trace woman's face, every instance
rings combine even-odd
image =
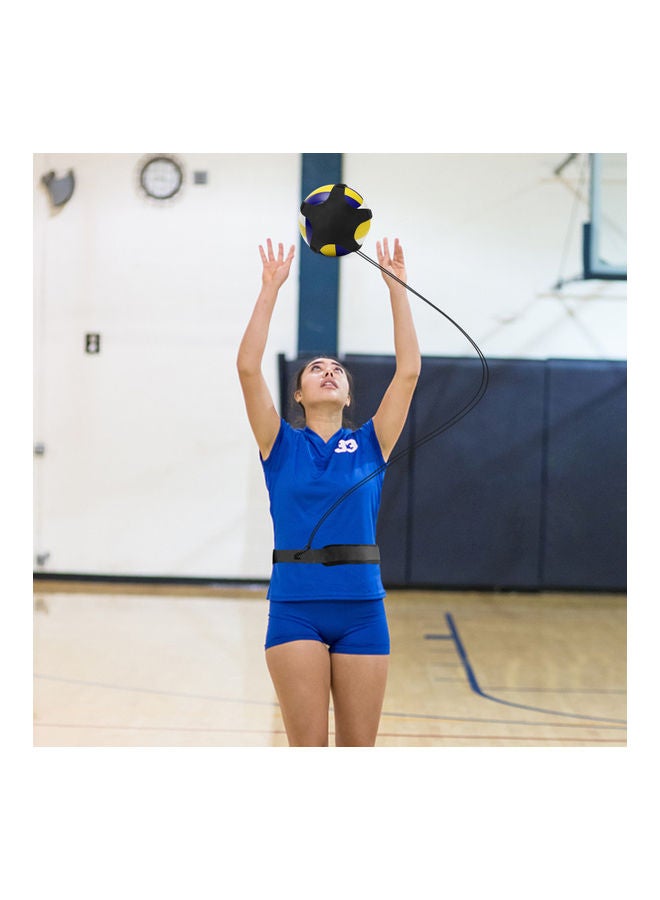
[[[341,409],[350,405],[350,391],[348,378],[344,369],[336,360],[329,358],[318,358],[308,363],[301,376],[299,389],[295,392],[294,399],[307,409],[312,405],[329,402],[334,403]]]

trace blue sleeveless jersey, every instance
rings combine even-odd
[[[274,530],[274,548],[284,550],[305,548],[314,527],[335,501],[350,488],[382,466],[384,461],[371,419],[358,430],[341,429],[326,442],[309,428],[294,429],[283,419],[276,440],[269,456],[262,464],[270,499],[270,509]],[[380,599],[385,596],[378,564],[346,564],[331,566],[315,563],[275,563],[273,567],[268,596],[269,600],[288,600]],[[376,526],[384,477],[384,470],[348,496],[328,517],[315,535],[312,546],[318,548],[331,544],[376,544]]]

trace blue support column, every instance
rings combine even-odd
[[[325,354],[337,356],[338,350],[339,262],[339,258],[327,257],[313,252],[300,237],[298,355],[315,355]],[[309,153],[302,155],[301,193],[300,202],[312,191],[325,184],[342,183],[342,154]]]

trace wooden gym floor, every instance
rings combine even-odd
[[[34,586],[34,746],[39,747],[287,747],[280,711],[265,665],[263,644],[267,615],[266,588],[162,587],[37,580]],[[626,746],[626,596],[619,594],[507,593],[391,591],[386,601],[392,641],[390,670],[377,747],[510,747]]]

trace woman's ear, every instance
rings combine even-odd
[[[300,404],[302,396],[302,394],[300,390],[296,390],[294,393],[294,399],[296,403]]]

